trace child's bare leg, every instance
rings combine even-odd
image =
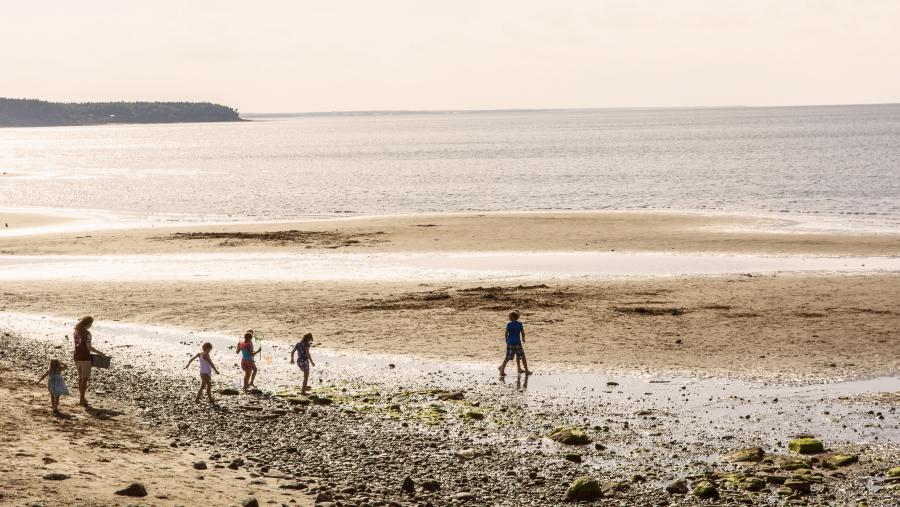
[[[243,386],[244,391],[245,391],[249,388],[251,371],[249,370],[245,370],[245,372]]]
[[[305,393],[308,389],[308,383],[309,371],[304,369],[303,374],[303,380],[302,391],[300,392]]]
[[[524,356],[522,359],[522,363],[524,367],[524,370],[519,370],[522,371],[524,373],[529,374],[531,373],[529,369],[528,370],[527,360]]]
[[[523,371],[522,364],[523,359],[519,356],[517,354],[516,359],[516,363],[517,371],[520,373],[524,373],[527,369],[527,365],[526,367]]]
[[[499,368],[500,374],[501,376],[505,376],[505,368],[509,360],[505,358],[503,362]]]
[[[250,379],[250,382],[249,382],[251,386],[255,386],[255,378],[257,373],[257,369],[255,367],[250,371],[252,371]]]
[[[201,396],[204,388],[205,381],[202,381],[199,389],[195,398],[195,402],[199,402]]]

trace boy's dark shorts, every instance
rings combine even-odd
[[[523,348],[521,344],[517,345],[507,345],[506,354],[505,358],[507,361],[512,360],[516,355],[520,359],[525,359],[525,353]]]

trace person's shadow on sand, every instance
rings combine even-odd
[[[89,406],[85,406],[84,409],[86,413],[92,417],[103,420],[108,420],[123,414],[123,412],[117,410],[109,409],[96,408]]]

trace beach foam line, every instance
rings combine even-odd
[[[900,273],[900,257],[782,256],[602,252],[547,252],[461,253],[432,252],[424,253],[233,253],[77,256],[0,256],[0,281],[53,281],[72,280],[95,281],[442,281],[585,279],[632,277],[702,276],[787,273],[810,274]]]

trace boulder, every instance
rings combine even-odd
[[[411,477],[407,476],[403,481],[401,485],[401,491],[408,494],[414,494],[415,490],[415,484]]]
[[[435,480],[424,480],[421,484],[422,490],[429,492],[433,492],[438,491],[442,488],[439,482]]]
[[[859,459],[858,455],[844,454],[835,454],[825,459],[825,463],[834,467],[843,467],[858,463]]]
[[[240,394],[239,393],[238,389],[229,388],[218,389],[218,393],[222,395],[226,395],[231,396]]]
[[[709,481],[704,480],[695,484],[693,488],[692,493],[695,497],[702,499],[709,499],[718,498],[719,494],[717,488]]]
[[[751,448],[748,448],[737,450],[720,457],[721,461],[732,463],[735,462],[758,462],[762,460],[765,455],[764,451],[758,447]]]
[[[115,492],[116,495],[132,497],[143,497],[147,496],[147,492],[145,488],[142,484],[138,483],[133,483],[126,487]]]
[[[790,441],[788,446],[790,450],[801,454],[815,454],[824,452],[824,448],[823,444],[820,440],[813,438],[798,438]]]
[[[66,474],[60,473],[51,473],[43,476],[44,481],[45,480],[56,481],[66,480],[70,478],[70,476]]]
[[[199,461],[192,464],[193,468],[197,470],[205,470],[208,468],[206,462],[202,461]]]
[[[576,453],[565,453],[564,455],[564,459],[571,462],[577,463],[581,463],[582,461],[582,457],[580,454]]]
[[[900,477],[900,467],[894,467],[890,469],[889,469],[886,474],[889,477]]]
[[[665,487],[666,492],[673,495],[679,494],[683,495],[688,493],[689,489],[687,484],[685,480],[680,479],[669,483]]]
[[[557,442],[568,445],[586,445],[592,442],[591,440],[581,429],[573,427],[558,427],[548,434],[549,438]]]
[[[461,391],[454,391],[452,392],[446,392],[438,394],[437,398],[441,400],[464,400],[464,393]]]
[[[259,507],[259,503],[257,499],[254,497],[249,497],[244,499],[241,503],[242,507]]]
[[[795,478],[791,478],[786,480],[783,486],[795,492],[802,493],[809,493],[811,490],[811,483],[807,481],[800,479]]]
[[[593,501],[602,497],[602,492],[598,481],[588,476],[583,476],[577,478],[570,484],[565,493],[564,500],[569,501]]]

